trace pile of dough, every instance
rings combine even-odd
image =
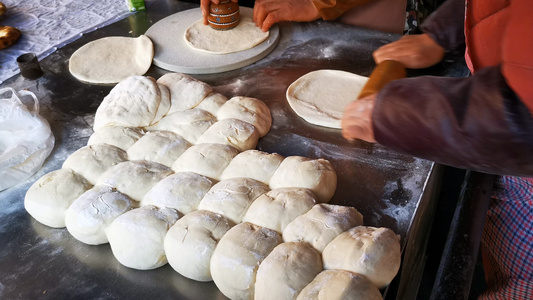
[[[130,160],[146,160],[156,162],[164,165],[168,167],[171,167],[173,163],[185,150],[191,146],[191,144],[180,136],[179,135],[169,131],[149,131],[126,151]]]
[[[188,278],[199,281],[211,281],[212,279],[210,268],[210,263],[212,255],[219,241],[234,224],[221,215],[213,212],[202,210],[197,210],[187,214],[176,222],[169,230],[165,238],[164,243],[165,252],[169,263],[173,269],[182,275]]]
[[[274,173],[285,157],[275,153],[272,154],[257,150],[247,150],[240,153],[232,159],[228,166],[224,170],[221,176],[222,180],[231,178],[242,177],[251,178],[262,182],[268,185]]]
[[[126,37],[106,37],[87,43],[72,54],[69,61],[69,70],[72,75],[81,81],[100,84],[108,84],[121,82],[131,76],[145,74],[151,65],[154,54],[153,45],[152,41],[144,34],[136,38]]]
[[[225,119],[217,122],[212,125],[198,138],[197,143],[216,143],[229,145],[234,147],[240,151],[250,150],[255,148],[258,142],[259,134],[255,127],[250,123],[237,119]]]
[[[105,126],[96,130],[89,138],[87,145],[108,144],[117,147],[126,151],[135,143],[145,134],[144,130],[141,128],[133,127],[111,126]]]
[[[172,169],[176,172],[193,172],[216,180],[220,180],[220,177],[223,171],[233,158],[239,153],[238,150],[231,146],[220,144],[197,144],[187,149],[173,164]]]
[[[235,118],[249,123],[256,127],[261,137],[265,136],[269,131],[272,124],[272,118],[268,106],[262,101],[258,99],[249,97],[237,96],[230,99],[221,107],[216,116],[219,120]]]
[[[190,109],[195,107],[204,100],[207,96],[211,94],[213,90],[211,86],[203,82],[197,80],[190,76],[180,73],[168,73],[161,76],[156,82],[163,85],[169,89],[171,97],[171,105],[169,113]]]
[[[199,137],[213,124],[217,121],[213,115],[204,110],[195,108],[187,110],[174,112],[167,115],[161,120],[155,124],[146,128],[146,130],[151,130],[170,131],[178,134],[192,144],[196,144]]]
[[[401,253],[400,240],[399,236],[390,229],[386,228],[378,228],[366,226],[357,226],[341,234],[328,244],[323,252],[324,269],[341,269],[364,275],[372,281],[378,288],[382,288],[388,285],[396,275],[399,269],[401,261]]]
[[[223,106],[228,99],[227,97],[219,93],[212,92],[214,93],[209,94],[206,98],[197,105],[196,108],[201,109],[207,111],[213,115],[216,116],[221,107]]]

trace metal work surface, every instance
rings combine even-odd
[[[27,214],[23,206],[24,196],[30,185],[46,173],[58,169],[69,155],[86,144],[91,133],[95,110],[113,86],[88,85],[77,81],[68,71],[68,60],[72,53],[89,41],[108,36],[137,36],[144,33],[154,23],[171,14],[199,6],[172,0],[161,0],[148,7],[146,12],[141,12],[91,33],[60,49],[40,62],[45,76],[32,82],[17,75],[2,84],[19,90],[27,89],[35,93],[41,101],[41,113],[50,122],[57,144],[41,170],[27,181],[0,193],[0,299],[87,299],[225,299],[213,283],[202,283],[183,278],[168,265],[152,271],[138,271],[121,266],[113,256],[109,245],[89,246],[74,239],[66,229],[53,229],[39,223]],[[259,141],[257,149],[286,156],[299,155],[314,158],[325,158],[331,162],[338,175],[338,187],[331,203],[354,206],[364,215],[365,225],[389,227],[401,235],[404,248],[410,236],[428,230],[422,226],[411,227],[412,220],[432,217],[431,205],[423,204],[421,199],[433,191],[427,184],[433,171],[434,163],[389,151],[381,146],[358,141],[350,143],[343,139],[339,131],[311,125],[296,116],[286,102],[285,91],[293,81],[310,71],[321,69],[337,69],[368,76],[374,66],[371,54],[374,49],[399,37],[394,35],[365,30],[331,22],[318,21],[309,23],[280,23],[280,42],[274,51],[256,63],[241,69],[223,73],[193,76],[215,87],[216,91],[229,97],[237,95],[254,97],[262,100],[269,106],[273,119],[273,125],[269,133]],[[462,76],[462,70],[450,61],[423,72],[435,75]],[[157,78],[168,71],[152,66],[147,75]],[[413,246],[424,247],[422,242]],[[403,266],[402,270],[409,270],[409,266]]]

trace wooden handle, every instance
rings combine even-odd
[[[381,89],[384,86],[391,81],[407,77],[406,76],[406,71],[404,66],[400,63],[396,61],[391,60],[387,60],[378,64],[374,69],[369,77],[369,79],[358,95],[358,99],[363,98],[370,95],[378,93]]]

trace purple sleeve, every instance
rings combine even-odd
[[[450,51],[464,48],[465,43],[464,30],[465,8],[465,0],[447,0],[421,24],[421,30],[425,33],[429,34],[435,41],[447,51]]]

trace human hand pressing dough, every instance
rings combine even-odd
[[[311,0],[256,0],[254,6],[254,15],[253,20],[258,27],[263,31],[267,31],[275,24],[282,21],[294,21],[303,22],[312,21],[318,19],[320,16],[316,8]]]

